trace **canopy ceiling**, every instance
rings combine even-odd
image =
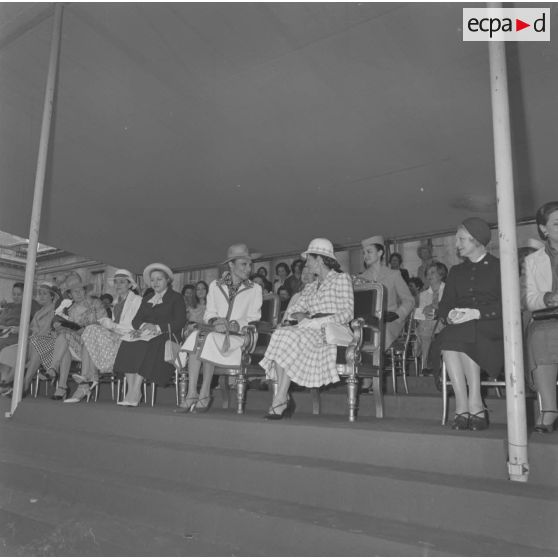
[[[266,255],[304,249],[310,238],[324,235],[342,246],[374,234],[398,237],[451,228],[471,213],[496,222],[488,58],[487,43],[462,43],[462,4],[340,3],[233,4],[87,4],[65,5],[56,115],[40,236],[41,242],[119,266],[140,270],[148,261],[161,260],[174,268],[220,261],[229,243],[244,241]],[[0,15],[0,229],[27,237],[54,8],[48,4],[1,4]],[[556,198],[558,115],[558,43],[508,43],[516,177],[517,217],[530,217],[541,202]],[[558,29],[556,5],[551,5],[551,28]]]

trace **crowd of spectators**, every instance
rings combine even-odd
[[[75,404],[88,396],[99,380],[99,374],[109,372],[126,381],[127,390],[118,405],[138,407],[144,380],[165,386],[175,369],[165,352],[167,340],[181,340],[183,360],[189,374],[188,392],[178,412],[206,412],[212,404],[211,383],[215,367],[237,368],[241,366],[242,327],[260,321],[264,296],[279,295],[282,327],[276,329],[260,364],[268,380],[278,383],[266,419],[277,420],[291,415],[295,406],[289,391],[291,382],[311,388],[337,382],[336,347],[325,343],[322,331],[332,323],[347,330],[353,315],[353,284],[382,283],[388,293],[385,317],[385,349],[389,349],[410,321],[415,319],[418,350],[424,371],[438,373],[443,359],[456,397],[456,414],[451,426],[457,430],[482,430],[489,426],[488,414],[480,392],[481,373],[497,378],[503,371],[502,311],[499,261],[486,250],[492,236],[488,224],[476,217],[465,219],[456,230],[456,248],[462,262],[450,268],[434,258],[430,246],[421,246],[418,251],[421,262],[415,278],[410,276],[399,253],[392,253],[387,263],[385,239],[378,234],[361,241],[364,271],[353,278],[342,271],[331,242],[323,237],[312,240],[303,255],[290,264],[278,262],[272,282],[263,264],[253,274],[253,257],[244,243],[230,246],[223,262],[224,274],[209,284],[202,281],[184,286],[180,295],[172,289],[174,272],[162,262],[148,265],[142,274],[147,289],[141,297],[133,274],[122,268],[114,275],[114,294],[91,295],[91,287],[74,274],[65,281],[63,294],[57,286],[44,280],[37,285],[37,301],[32,302],[29,344],[23,390],[25,397],[36,373],[58,382],[52,399]],[[542,243],[520,250],[521,280],[526,339],[526,370],[528,383],[541,399],[541,411],[536,431],[552,432],[558,419],[556,388],[558,356],[558,324],[553,313],[558,304],[558,202],[548,202],[538,210],[536,220]],[[14,283],[11,303],[4,303],[0,313],[0,387],[9,395],[13,380],[24,284]],[[68,382],[72,360],[81,362],[81,371],[72,376],[78,386],[70,398]],[[363,381],[362,390],[370,390],[370,384]]]

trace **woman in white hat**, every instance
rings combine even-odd
[[[73,302],[64,318],[80,327],[80,329],[75,330],[62,326],[55,316],[53,324],[57,333],[51,365],[46,375],[53,376],[57,371],[59,375],[58,386],[52,399],[57,400],[62,400],[66,398],[68,390],[67,381],[72,360],[81,360],[82,341],[81,337],[85,327],[94,323],[106,316],[106,312],[100,300],[88,297],[87,292],[90,286],[83,283],[80,276],[76,273],[66,280],[66,288],[70,291]]]
[[[294,403],[288,392],[291,380],[305,387],[316,387],[339,381],[336,366],[337,345],[326,344],[321,328],[328,323],[333,323],[346,325],[352,320],[354,303],[353,288],[350,276],[340,271],[340,265],[336,258],[332,243],[324,238],[318,238],[311,241],[307,250],[301,256],[306,259],[306,266],[311,274],[316,275],[316,280],[306,285],[299,298],[288,310],[285,319],[298,322],[297,325],[280,328],[273,333],[270,343],[260,364],[265,369],[267,378],[277,382],[278,388],[266,418],[272,420],[277,420],[290,415],[293,411]]]
[[[178,339],[187,320],[185,302],[180,294],[172,289],[173,273],[169,267],[160,263],[154,263],[147,266],[143,273],[145,284],[150,284],[155,293],[152,297],[143,299],[139,308],[131,323],[134,330],[130,335],[132,340],[122,340],[112,370],[119,375],[126,374],[128,390],[120,405],[137,407],[141,398],[141,388],[143,379],[163,386],[168,383],[174,370],[173,366],[164,361],[165,342],[169,339],[169,330]]]
[[[252,263],[252,256],[245,244],[234,244],[228,248],[226,260],[222,263],[228,267],[219,280],[213,280],[209,286],[204,322],[212,326],[214,330],[206,335],[201,335],[196,330],[188,336],[182,348],[189,353],[188,371],[189,377],[187,397],[181,405],[182,412],[206,412],[211,404],[210,388],[215,366],[230,368],[240,368],[241,362],[243,338],[238,336],[231,336],[226,332],[237,332],[252,321],[257,321],[261,318],[262,288],[249,280]],[[197,384],[202,363],[203,363],[203,382],[198,396]]]
[[[39,310],[34,314],[30,323],[29,334],[30,332],[29,357],[24,380],[23,393],[24,397],[28,392],[32,381],[42,361],[42,356],[35,348],[36,343],[41,347],[48,344],[48,351],[51,359],[54,346],[55,337],[51,330],[51,325],[55,310],[62,297],[61,293],[57,287],[51,283],[46,281],[40,281],[37,287],[37,299],[40,306]],[[8,377],[13,381],[17,352],[17,344],[4,348],[0,353],[0,363],[9,368]],[[37,343],[42,338],[46,339],[46,343]],[[50,366],[50,359],[48,363]]]
[[[76,403],[85,398],[98,380],[98,373],[111,372],[121,343],[124,336],[133,330],[132,321],[139,309],[142,299],[137,290],[137,285],[131,272],[124,269],[118,269],[114,274],[115,300],[112,318],[106,317],[100,319],[98,324],[90,325],[86,327],[82,335],[82,343],[81,360],[82,364],[81,373],[73,376],[79,385],[72,397],[66,399],[64,403]]]

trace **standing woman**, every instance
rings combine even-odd
[[[556,385],[558,369],[558,321],[554,319],[531,321],[527,330],[527,378],[529,385],[539,393],[541,408],[541,415],[534,429],[539,432],[548,433],[554,431],[558,418],[558,410],[556,396]],[[524,269],[524,283],[523,296],[525,306],[530,312],[546,308],[558,306],[558,200],[544,204],[537,212],[536,220],[541,238],[545,241],[545,245],[525,258]]]
[[[122,341],[114,365],[114,373],[126,374],[128,389],[125,396],[119,405],[137,407],[141,398],[141,388],[143,379],[161,385],[167,384],[174,370],[173,366],[164,361],[165,342],[169,339],[168,329],[179,339],[187,320],[185,303],[183,297],[172,289],[173,274],[170,268],[160,263],[153,263],[146,267],[143,274],[145,284],[151,284],[155,294],[150,298],[144,296],[140,307],[132,322],[134,330],[131,334],[132,340]]]
[[[340,265],[336,259],[332,243],[324,238],[318,238],[311,241],[307,251],[302,254],[310,273],[316,275],[317,279],[306,286],[298,299],[287,311],[286,319],[297,321],[297,325],[279,328],[273,333],[270,343],[260,364],[265,369],[267,378],[278,382],[278,389],[265,419],[278,420],[290,415],[293,410],[293,402],[288,393],[291,380],[305,387],[317,387],[339,381],[336,365],[337,346],[325,343],[322,333],[322,327],[328,323],[344,324],[350,333],[348,325],[352,319],[354,302],[352,282],[350,276],[340,271]]]
[[[456,430],[482,430],[488,428],[488,414],[484,407],[481,395],[481,368],[495,379],[501,372],[504,364],[500,272],[499,260],[486,252],[486,247],[492,238],[488,224],[480,218],[473,217],[464,220],[456,232],[456,245],[458,253],[465,261],[451,268],[438,309],[438,317],[448,324],[436,338],[454,390],[456,403],[455,416],[451,426]]]

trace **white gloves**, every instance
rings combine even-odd
[[[464,323],[471,320],[480,319],[480,312],[478,309],[462,308],[454,308],[449,312],[448,317],[448,322],[452,324],[459,324]]]

